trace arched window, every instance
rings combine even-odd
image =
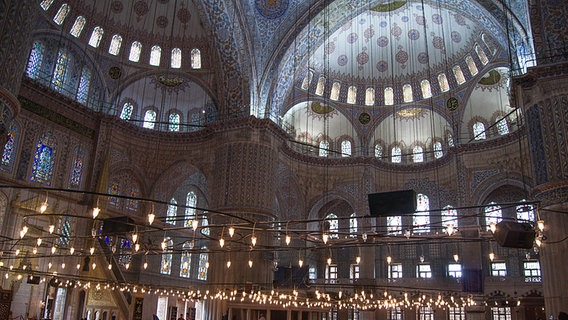
[[[331,91],[330,94],[330,99],[334,101],[336,101],[340,98],[339,97],[341,86],[342,85],[338,82],[334,82],[332,85]]]
[[[421,84],[422,97],[425,99],[432,97],[431,85],[430,84],[429,80],[423,80],[422,79]]]
[[[509,129],[507,119],[508,118],[504,117],[497,122],[497,127],[499,135],[505,135],[509,133]]]
[[[187,242],[185,242],[182,247],[182,250],[180,262],[180,277],[186,278],[190,278],[191,264],[191,244]]]
[[[384,104],[387,105],[393,105],[394,103],[394,91],[392,87],[386,87],[384,90]]]
[[[32,173],[30,178],[31,182],[35,182],[49,186],[51,183],[57,150],[57,141],[54,135],[50,132],[47,132],[42,135],[37,144],[32,169]]]
[[[39,75],[42,62],[44,55],[45,50],[44,46],[42,42],[37,41],[33,43],[32,48],[30,53],[26,70],[26,75],[32,79],[36,79]]]
[[[442,226],[445,228],[451,225],[452,226],[456,228],[458,227],[457,210],[452,207],[453,206],[447,205],[449,206],[445,206],[441,212]]]
[[[429,204],[429,199],[427,195],[421,194],[417,194],[417,201],[416,212],[413,217],[413,222],[414,232],[419,233],[425,233],[430,232],[430,227]]]
[[[339,229],[338,217],[335,214],[331,213],[325,217],[324,224],[324,231],[328,232],[330,238],[337,238],[339,237],[338,233]]]
[[[63,49],[58,50],[58,54],[52,78],[52,85],[56,90],[61,91],[64,89],[65,82],[67,75],[68,71],[68,67],[71,59],[69,53]]]
[[[121,184],[119,180],[116,178],[110,179],[108,191],[109,197],[109,204],[110,204],[117,207],[120,205],[120,198],[112,195],[120,195]]]
[[[40,5],[44,11],[47,11],[50,7],[53,4],[54,0],[43,0]]]
[[[196,211],[195,207],[197,206],[197,195],[192,191],[191,191],[187,193],[186,198],[186,206],[184,218],[184,227],[191,227],[192,225],[192,221],[197,218],[196,215]]]
[[[455,65],[457,66],[454,66],[452,70],[453,70],[454,76],[456,80],[456,82],[460,85],[466,82],[465,77],[461,68],[459,65]]]
[[[531,204],[522,204],[516,206],[517,218],[518,222],[535,222],[535,209],[533,205]],[[523,203],[528,201],[526,199],[523,199],[519,202]]]
[[[8,139],[4,147],[2,157],[0,163],[0,170],[2,171],[11,172],[13,168],[15,161],[14,156],[15,158],[15,151],[17,147],[18,137],[19,133],[19,129],[13,121],[9,126],[7,136],[8,134]]]
[[[303,80],[301,88],[304,90],[308,90],[310,85],[313,78],[313,72],[310,70],[308,70]]]
[[[473,126],[474,140],[484,140],[486,139],[485,126],[482,122],[475,122]]]
[[[68,14],[70,10],[70,6],[66,3],[64,3],[59,9],[55,16],[54,16],[53,20],[57,25],[61,25],[64,21]]]
[[[487,56],[484,50],[479,45],[475,45],[475,50],[479,58],[479,59],[483,65],[487,65],[489,61]]]
[[[316,95],[321,96],[323,95],[325,87],[326,78],[322,75],[321,75],[318,80],[315,92]]]
[[[438,76],[438,81],[440,88],[442,92],[446,92],[449,91],[449,84],[445,73],[440,73]]]
[[[119,240],[118,259],[118,263],[123,266],[129,265],[131,263],[132,257],[132,242],[129,240],[125,238],[120,237]]]
[[[75,188],[80,187],[81,183],[85,159],[85,150],[79,146],[75,148],[74,153],[71,171],[69,180],[69,184],[71,188]]]
[[[171,113],[169,116],[169,131],[176,132],[178,132],[180,129],[180,114],[176,113]]]
[[[83,67],[80,80],[79,81],[79,85],[77,90],[76,99],[79,103],[84,104],[86,104],[88,96],[88,94],[91,82],[91,73],[89,69],[86,68],[88,67]]]
[[[160,273],[162,274],[169,275],[171,274],[172,256],[171,250],[173,249],[173,240],[169,237],[167,237],[163,240],[166,245],[164,252],[161,256],[161,260]]]
[[[96,26],[93,30],[93,31],[89,40],[89,45],[95,48],[98,48],[100,44],[104,31],[102,27],[98,26]]]
[[[175,68],[177,69],[181,68],[182,62],[182,53],[181,49],[177,48],[173,48],[171,52],[171,68]]]
[[[394,163],[401,163],[401,148],[397,146],[396,146],[392,148],[391,153],[391,162]]]
[[[491,53],[495,53],[495,48],[493,47],[491,39],[485,34],[483,33],[481,36],[481,38],[483,42],[490,51]]]
[[[367,88],[365,94],[365,105],[368,106],[373,106],[375,103],[375,89],[373,88]]]
[[[138,209],[138,200],[134,199],[139,197],[140,192],[139,187],[137,183],[132,176],[127,176],[125,180],[124,187],[126,191],[125,195],[129,198],[126,201],[126,209],[130,210],[135,211]]]
[[[202,65],[200,49],[195,48],[191,50],[191,65],[192,69],[201,69]]]
[[[149,129],[154,129],[157,116],[155,111],[150,109],[145,112],[143,127]]]
[[[433,144],[434,153],[434,157],[437,159],[441,158],[443,156],[442,143],[438,141]]]
[[[424,158],[423,149],[421,146],[415,146],[413,149],[413,162],[417,163],[422,162],[423,162]]]
[[[110,53],[109,54],[117,56],[120,51],[121,46],[122,42],[122,38],[120,35],[116,34],[114,35],[113,35],[110,46],[108,52]]]
[[[500,222],[502,219],[502,212],[501,207],[494,202],[490,202],[484,209],[486,226],[486,229],[489,230],[492,223],[496,224]]]
[[[173,198],[171,198],[168,205],[166,215],[166,223],[170,224],[175,225],[177,214],[177,209],[178,209],[177,205],[177,201]]]
[[[153,66],[158,66],[160,65],[161,53],[161,47],[156,45],[155,45],[151,48],[149,64]]]
[[[75,20],[75,21],[70,31],[70,34],[75,37],[78,38],[79,38],[81,34],[86,23],[86,19],[82,16],[78,16]]]
[[[377,158],[382,158],[383,156],[383,148],[381,144],[376,144],[374,150],[376,159]]]
[[[326,140],[321,140],[319,144],[319,156],[322,157],[328,157],[329,153],[329,142]]]
[[[478,69],[472,57],[468,55],[465,59],[469,70],[472,76],[474,76],[478,74]]]
[[[352,213],[350,216],[349,223],[349,229],[350,237],[355,237],[357,236],[358,228],[358,222],[356,213]]]
[[[343,140],[341,143],[341,149],[342,157],[350,157],[352,152],[351,143],[349,140]]]
[[[449,131],[446,135],[447,143],[449,147],[453,147],[455,146],[453,137],[451,133]]]
[[[205,235],[210,235],[210,230],[208,226],[208,220],[207,211],[204,211],[201,216],[201,220],[202,230],[201,232]]]
[[[387,219],[387,233],[391,235],[402,234],[402,217],[400,216],[388,216]]]
[[[72,224],[71,217],[67,215],[60,218],[59,218],[57,226],[57,232],[59,235],[57,242],[58,246],[62,248],[67,248],[70,244]]]
[[[356,103],[357,91],[357,87],[355,86],[350,86],[348,89],[347,99],[347,103],[350,104],[354,104]]]
[[[134,106],[131,103],[127,102],[125,103],[124,104],[120,115],[120,119],[125,120],[129,120],[131,117],[133,110]]]
[[[403,100],[405,103],[412,102],[413,100],[413,95],[412,86],[409,84],[405,84],[403,87]]]
[[[198,280],[206,281],[207,280],[207,276],[209,264],[208,259],[207,247],[201,247],[201,252],[199,256],[198,273]]]
[[[129,60],[133,62],[138,62],[140,58],[142,48],[142,44],[140,42],[136,41],[134,41],[131,45],[129,57]]]

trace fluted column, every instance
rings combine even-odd
[[[37,1],[27,0],[0,0],[0,64],[2,67],[0,69],[0,145],[4,145],[8,139],[8,130],[11,122],[18,114],[20,110],[20,105],[17,99],[23,74],[31,44],[30,37],[33,26],[33,21],[37,8]]]

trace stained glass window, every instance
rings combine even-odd
[[[329,142],[326,140],[321,140],[319,144],[319,156],[322,157],[328,157],[329,153]]]
[[[150,129],[154,129],[156,120],[156,112],[153,110],[147,110],[145,113],[143,125],[144,128]]]
[[[171,68],[181,68],[182,62],[182,53],[181,49],[177,48],[173,48],[171,52]]]
[[[517,219],[521,222],[534,222],[535,220],[535,209],[533,205],[531,204],[522,204],[517,206],[516,205]],[[522,199],[520,203],[526,202],[526,199]]]
[[[85,104],[87,101],[91,80],[91,72],[85,66],[82,71],[76,96],[76,100],[80,103]]]
[[[330,99],[334,101],[336,101],[340,98],[339,97],[341,86],[342,85],[338,82],[334,82],[332,85],[331,91],[330,94]]]
[[[187,242],[183,244],[180,262],[180,277],[188,278],[190,277],[191,265],[191,251],[190,253],[191,245]]]
[[[177,209],[178,209],[177,205],[177,201],[173,198],[171,198],[167,208],[166,218],[166,222],[170,224],[175,225],[177,214]]]
[[[382,158],[383,156],[383,148],[381,144],[376,144],[374,150],[376,159],[377,158]]]
[[[438,141],[439,142],[435,142],[433,146],[434,152],[434,157],[437,159],[441,158],[443,156],[442,143]]]
[[[446,92],[449,91],[449,84],[445,73],[442,73],[438,75],[438,81],[440,88],[442,92]]]
[[[349,229],[350,237],[356,237],[356,235],[358,231],[358,222],[356,213],[352,213],[350,216],[349,223]]]
[[[405,103],[412,102],[413,100],[413,95],[412,86],[409,84],[405,84],[403,87],[403,100]]]
[[[118,263],[123,266],[124,266],[131,263],[132,257],[132,244],[130,240],[120,237],[119,242]]]
[[[502,219],[502,212],[501,207],[494,202],[490,202],[484,209],[486,226],[486,229],[489,230],[492,223],[496,224],[500,222]]]
[[[342,157],[347,157],[351,156],[351,151],[352,153],[351,146],[351,142],[348,140],[343,140],[341,143],[341,147]]]
[[[421,84],[422,97],[425,99],[432,97],[431,86],[429,81],[427,80],[422,80],[420,84]]]
[[[394,91],[392,87],[386,87],[384,90],[384,104],[387,105],[393,105],[394,103]]]
[[[137,62],[139,61],[142,48],[142,44],[140,42],[136,41],[134,41],[131,46],[129,57],[129,60],[133,62]]]
[[[85,153],[83,148],[79,146],[75,148],[74,152],[74,156],[71,170],[70,179],[70,187],[74,188],[79,187],[81,183],[83,170],[84,166],[85,157]]]
[[[317,83],[316,87],[315,94],[319,96],[322,96],[324,92],[326,79],[324,76],[320,76]]]
[[[207,248],[206,247],[202,247],[201,249],[202,251],[199,256],[198,273],[198,280],[203,280],[203,281],[207,280],[207,276],[209,264],[208,259],[208,253],[206,252]]]
[[[58,245],[63,248],[67,248],[70,244],[71,234],[71,217],[67,216],[62,216],[58,221],[57,233],[59,234],[59,238],[57,240]]]
[[[120,205],[120,198],[112,195],[120,195],[120,188],[121,184],[119,180],[117,178],[113,178],[109,183],[108,194],[110,194],[109,199],[109,204],[116,206]]]
[[[113,35],[113,36],[108,50],[109,54],[117,56],[120,51],[121,46],[122,42],[122,37],[119,35],[117,34]]]
[[[448,132],[446,136],[448,145],[449,147],[453,147],[455,146],[454,141],[452,134]]]
[[[392,235],[401,234],[402,232],[402,217],[400,216],[388,216],[387,219],[387,233]]]
[[[452,206],[449,205],[444,207],[441,213],[442,225],[444,228],[450,225],[454,227],[458,227],[457,210],[452,207]]]
[[[64,3],[59,9],[54,18],[53,17],[53,21],[58,25],[61,25],[64,21],[68,14],[70,10],[70,6],[66,3]]]
[[[195,207],[197,206],[197,195],[192,191],[191,191],[187,193],[186,198],[186,206],[184,218],[184,227],[191,227],[192,225],[192,220],[197,218],[196,217],[196,211]]]
[[[325,217],[324,226],[325,226],[324,230],[328,232],[329,232],[329,237],[332,238],[337,238],[339,237],[338,233],[339,229],[339,224],[337,215],[330,213]]]
[[[391,155],[391,162],[394,163],[401,163],[401,159],[402,157],[401,152],[401,148],[397,146],[396,146],[392,148]]]
[[[4,147],[2,157],[0,164],[0,170],[4,171],[11,172],[14,164],[15,151],[17,146],[18,128],[13,121],[9,126],[7,136],[8,134],[8,139]]]
[[[465,59],[469,70],[472,76],[474,76],[478,74],[478,69],[475,63],[475,62],[471,56],[467,56]]]
[[[170,237],[166,237],[163,241],[166,243],[166,247],[164,251],[165,251],[161,256],[161,260],[160,273],[163,274],[170,275],[171,273],[172,259],[172,255],[171,251],[173,248],[173,241]]]
[[[456,80],[459,85],[460,85],[466,82],[465,77],[461,68],[459,65],[457,65],[452,68]]]
[[[365,105],[368,106],[373,106],[375,103],[375,89],[373,88],[367,88],[365,94]]]
[[[89,40],[89,45],[96,48],[100,45],[101,40],[104,33],[103,27],[97,26],[93,29],[93,31]]]
[[[39,74],[44,54],[45,49],[43,43],[37,41],[33,43],[28,62],[26,70],[26,75],[32,79],[36,79]]]
[[[125,120],[129,120],[131,117],[133,111],[134,105],[133,107],[132,103],[127,102],[125,103],[124,104],[120,115],[120,119]]]
[[[309,86],[313,78],[313,73],[312,71],[308,71],[306,74],[306,75],[303,80],[301,87],[304,90],[308,90],[309,88]]]
[[[484,65],[488,64],[489,61],[487,56],[484,50],[479,45],[475,45],[475,50],[482,64]]]
[[[426,195],[419,193],[421,194],[417,194],[417,201],[416,212],[413,216],[413,220],[414,232],[419,233],[425,233],[430,231],[430,227],[429,204],[429,199]]]
[[[501,118],[497,123],[497,127],[499,135],[505,135],[509,133],[509,129],[508,125],[507,118]]]
[[[64,49],[59,49],[56,64],[53,74],[52,80],[52,84],[57,91],[62,91],[64,87],[70,61],[70,56]]]
[[[37,145],[32,168],[31,181],[50,186],[56,157],[57,143],[55,136],[50,132],[45,132],[39,140]]]
[[[357,87],[355,86],[350,86],[348,89],[347,99],[347,103],[351,104],[355,104],[356,103],[357,91]]]
[[[169,131],[176,132],[178,132],[180,129],[180,114],[176,113],[171,113],[169,116]]]
[[[41,6],[43,10],[47,11],[50,7],[54,1],[55,0],[43,0],[40,5]]]
[[[476,122],[473,126],[474,140],[482,140],[486,139],[485,126],[484,124],[480,122]]]
[[[199,49],[195,48],[191,50],[191,65],[192,69],[201,69],[202,65],[201,60],[201,54]]]
[[[151,49],[150,55],[150,59],[149,64],[153,66],[158,66],[160,65],[161,53],[161,47],[154,45]]]
[[[78,16],[75,20],[75,21],[70,31],[70,34],[77,38],[79,38],[81,34],[86,23],[86,19],[82,16]]]
[[[132,177],[129,176],[129,178],[127,182],[127,188],[128,192],[126,194],[129,198],[126,202],[126,208],[130,210],[137,210],[138,208],[138,200],[132,198],[137,198],[139,195],[139,188],[137,184]]]
[[[423,148],[420,146],[415,146],[413,149],[413,162],[417,163],[425,161],[424,160]]]
[[[210,235],[210,229],[208,226],[208,222],[207,211],[204,211],[202,215],[201,216],[201,222],[202,228],[201,232],[205,235]]]

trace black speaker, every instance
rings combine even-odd
[[[112,235],[133,232],[135,224],[134,220],[128,217],[115,217],[113,218],[108,218],[103,220],[103,235]]]
[[[493,236],[496,242],[503,247],[518,248],[522,248],[529,249],[533,247],[536,234],[532,225],[528,223],[521,223],[513,221],[508,221],[504,220],[496,224],[496,228],[495,232]]]
[[[416,211],[416,192],[413,190],[403,190],[399,191],[385,192],[380,193],[368,194],[368,198],[370,213],[371,216],[392,216],[413,213]]]

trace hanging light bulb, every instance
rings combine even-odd
[[[98,215],[99,215],[101,210],[98,205],[98,201],[97,199],[97,203],[96,207],[94,207],[92,212],[93,218],[94,219],[96,219]]]
[[[48,263],[48,269],[51,269],[52,265],[52,263],[50,260]]]
[[[136,243],[134,247],[136,253],[137,252],[138,252],[140,248],[140,244],[138,243]]]
[[[20,237],[22,238],[27,234],[28,230],[28,226],[26,225],[25,224],[22,228],[22,229],[20,233]]]
[[[541,232],[544,231],[545,223],[544,225],[544,220],[538,220],[537,223],[537,227]]]
[[[41,246],[42,240],[41,238],[37,238],[36,242],[38,247]]]
[[[91,266],[94,271],[96,268],[96,264],[94,261]]]
[[[194,231],[196,231],[199,225],[199,221],[197,219],[193,219],[195,220],[192,220],[192,227]]]
[[[90,254],[93,255],[95,251],[95,249],[96,248],[92,247],[90,249]]]
[[[143,265],[143,269],[145,269],[146,270],[148,266],[148,264],[146,260]]]
[[[208,269],[210,265],[208,261],[205,263],[205,268]]]
[[[449,224],[448,226],[447,224],[446,231],[449,236],[451,236],[455,231],[454,226],[453,224]]]
[[[249,268],[252,268],[253,264],[253,262],[250,258],[248,261]]]
[[[37,254],[37,247],[34,247],[32,250],[32,252],[34,255]]]
[[[457,253],[453,255],[454,261],[457,262],[459,261],[459,256]]]
[[[230,226],[228,230],[229,236],[232,238],[234,236],[235,230],[233,226]]]
[[[392,258],[390,255],[386,257],[386,260],[389,265],[392,261]]]
[[[329,237],[330,236],[326,233],[325,232],[322,236],[322,241],[323,239],[324,244],[327,244]]]
[[[65,262],[62,262],[61,267],[63,269],[65,269],[66,265]]]
[[[76,248],[72,247],[70,249],[70,254],[73,255],[75,251],[75,249]]]
[[[496,224],[495,222],[491,222],[490,225],[490,231],[493,233],[495,233],[496,229]]]
[[[298,263],[301,268],[302,267],[304,262],[301,258],[298,260]]]
[[[219,244],[221,248],[223,248],[225,243],[225,240],[222,238],[219,239]]]
[[[43,214],[47,209],[48,207],[47,196],[45,201],[44,201],[40,207],[39,212]]]
[[[342,290],[339,290],[338,295],[338,296],[341,300],[342,296]]]
[[[227,268],[230,268],[231,266],[231,262],[229,259],[226,263]]]
[[[291,241],[291,237],[287,234],[286,233],[285,240],[286,245],[289,245]]]
[[[490,254],[489,252],[489,257],[490,261],[493,261],[495,257],[495,255],[492,251]]]
[[[50,234],[53,234],[54,230],[55,230],[55,226],[54,225],[50,225],[48,230]]]
[[[362,257],[358,256],[356,258],[356,264],[359,264],[361,260],[361,258]]]
[[[539,247],[542,245],[542,240],[540,238],[536,238],[535,240],[535,244]]]
[[[130,264],[128,263],[125,264],[125,269],[128,270],[130,266]]]
[[[153,211],[151,211],[148,215],[148,221],[149,225],[153,225],[151,224],[153,223],[155,219],[155,215]]]
[[[112,268],[112,263],[109,263],[108,265],[108,269],[111,270]]]
[[[163,251],[165,251],[167,247],[166,239],[164,237],[164,239],[161,244],[161,247]]]
[[[252,234],[251,241],[252,246],[255,246],[257,242],[257,238],[254,234],[253,236]]]
[[[132,235],[132,239],[133,243],[136,243],[138,239],[138,235],[137,233],[133,233]]]
[[[53,254],[55,254],[56,250],[55,244],[53,247],[52,245],[51,252]]]
[[[330,265],[331,265],[332,261],[332,259],[333,258],[329,257],[327,259],[327,264]]]
[[[15,255],[19,255],[20,251],[20,249],[16,249],[15,254]]]
[[[80,263],[79,262],[76,266],[76,268],[78,271],[81,267]]]
[[[425,260],[425,258],[422,254],[419,258],[419,259],[422,264]]]

